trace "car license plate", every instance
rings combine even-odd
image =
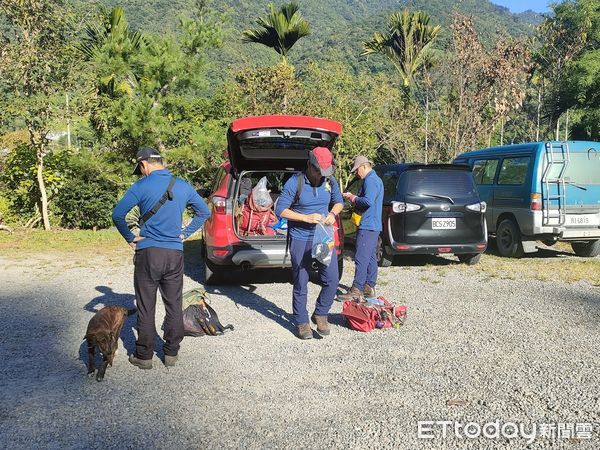
[[[579,214],[575,215],[571,214],[566,216],[566,226],[598,226],[600,222],[598,214]]]
[[[432,218],[432,229],[436,230],[447,229],[456,229],[456,218]]]

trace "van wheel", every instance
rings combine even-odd
[[[469,265],[474,265],[478,263],[481,257],[480,253],[476,254],[461,254],[457,255],[460,262]]]
[[[523,256],[524,252],[521,235],[518,225],[511,219],[504,219],[499,225],[496,232],[496,239],[499,255],[506,257],[519,258]]]
[[[393,261],[393,255],[389,255],[386,251],[382,241],[381,236],[378,237],[376,259],[377,257],[377,262],[379,267],[388,267],[392,265]]]
[[[600,240],[595,240],[591,241],[587,241],[573,242],[571,244],[573,250],[577,256],[584,257],[597,257],[600,253]]]

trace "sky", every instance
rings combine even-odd
[[[538,12],[549,12],[548,4],[554,1],[542,0],[490,0],[494,3],[509,8],[511,12],[516,13],[531,9],[532,10]]]

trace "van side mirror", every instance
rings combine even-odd
[[[209,195],[209,189],[205,188],[201,188],[197,189],[197,192],[200,196],[201,197],[205,198],[206,197]]]

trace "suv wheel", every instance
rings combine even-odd
[[[587,241],[573,242],[571,244],[573,250],[577,256],[584,257],[597,257],[600,253],[600,240],[595,240],[591,241]]]
[[[499,225],[496,232],[496,239],[499,255],[506,257],[519,258],[523,256],[524,252],[521,235],[518,225],[511,219],[504,219]]]
[[[386,251],[382,241],[381,236],[378,237],[376,259],[377,257],[377,262],[379,267],[388,267],[392,265],[393,261],[393,255],[389,255]]]
[[[481,257],[480,253],[476,254],[461,254],[457,255],[460,262],[469,265],[474,265],[478,263]]]

